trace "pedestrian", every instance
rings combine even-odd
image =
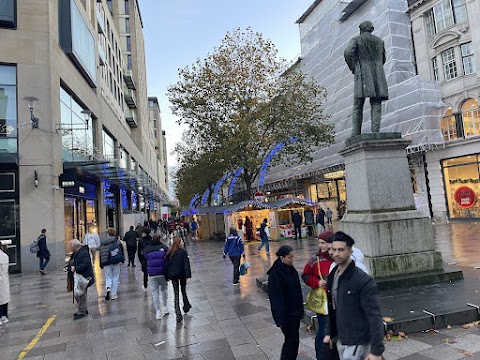
[[[384,70],[384,66],[386,59],[384,41],[380,38],[372,34],[374,27],[371,21],[364,21],[359,25],[360,35],[356,36],[350,40],[344,52],[344,58],[349,68],[354,75],[354,99],[352,115],[352,137],[362,134],[361,133],[363,118],[363,109],[366,97],[370,98],[371,118],[371,132],[375,133],[380,131],[382,111],[381,106],[381,102],[388,99],[388,87]]]
[[[270,247],[269,243],[270,235],[268,224],[267,226],[268,221],[265,217],[259,229],[261,241],[261,243],[257,249],[259,251],[261,250],[264,245],[265,245],[266,249],[266,254],[270,256]]]
[[[192,240],[197,240],[198,236],[198,223],[194,217],[190,225],[190,227],[192,231]]]
[[[277,326],[280,327],[285,339],[281,352],[280,360],[294,360],[297,358],[299,345],[299,332],[300,322],[304,315],[303,304],[303,297],[299,278],[296,270],[293,265],[294,252],[291,246],[284,245],[279,248],[276,254],[278,258],[267,272],[268,276],[268,294],[270,302],[272,315]]]
[[[354,262],[356,267],[357,267],[363,271],[367,274],[369,274],[369,270],[363,262],[363,261],[365,257],[362,251],[358,248],[354,246],[352,246],[352,253],[351,258]],[[332,249],[333,237],[328,237],[327,242],[329,246],[329,254],[332,259],[333,259],[333,253]],[[330,268],[329,272],[330,274],[337,264],[333,262],[330,267]]]
[[[39,251],[37,252],[37,256],[39,259],[39,265],[40,269],[38,270],[44,275],[48,273],[44,270],[49,262],[51,256],[47,246],[47,242],[46,235],[47,230],[46,229],[42,229],[40,234],[37,240],[38,248],[39,246]]]
[[[254,240],[253,231],[253,223],[247,215],[245,218],[245,227],[246,237],[246,241],[249,242]]]
[[[169,313],[168,304],[168,284],[165,275],[165,258],[168,251],[168,247],[160,241],[160,235],[157,234],[153,236],[151,243],[145,248],[145,257],[147,261],[147,269],[152,295],[153,304],[156,310],[156,319],[158,320]],[[162,296],[162,308],[160,307],[159,290]]]
[[[337,336],[337,348],[341,359],[358,360],[381,360],[385,349],[383,344],[384,330],[383,320],[381,315],[377,291],[377,286],[373,278],[357,267],[351,258],[354,241],[350,236],[342,232],[337,232],[331,237],[333,258],[337,265],[328,277],[327,286],[329,321],[327,325],[324,343],[328,343]]]
[[[333,235],[333,232],[327,231],[318,235],[319,249],[308,261],[301,276],[306,285],[313,289],[320,288],[326,289],[326,282],[330,269],[330,265],[334,263],[329,254],[329,245],[326,240]],[[322,360],[322,354],[323,342],[325,335],[326,324],[328,317],[327,315],[317,314],[318,327],[315,340],[316,360]]]
[[[146,227],[144,227],[142,232],[142,236],[138,242],[138,257],[141,264],[141,269],[143,273],[143,288],[144,292],[147,292],[148,284],[148,280],[147,261],[144,255],[144,251],[147,246],[149,245],[152,240],[152,238],[150,235],[150,228]]]
[[[192,306],[191,305],[188,299],[186,288],[188,278],[191,278],[191,269],[188,254],[184,247],[184,241],[179,237],[175,237],[173,242],[167,253],[166,275],[168,280],[172,280],[172,283],[174,291],[174,300],[176,316],[176,322],[182,322],[183,318],[180,308],[179,297],[179,286],[181,289],[183,300],[183,309],[184,313],[188,313]]]
[[[88,314],[87,303],[87,296],[88,288],[95,282],[94,279],[93,268],[88,245],[82,245],[78,239],[74,239],[70,241],[70,247],[73,253],[72,261],[71,263],[70,270],[73,274],[76,273],[90,280],[83,293],[84,294],[79,295],[74,293],[75,301],[76,299],[78,305],[78,309],[74,316],[74,320],[80,319],[84,317]]]
[[[320,207],[317,212],[316,219],[317,230],[317,234],[321,234],[322,233],[325,231],[325,211]]]
[[[83,245],[87,245],[90,252],[93,265],[95,264],[95,262],[96,254],[100,246],[100,238],[97,232],[96,233],[96,228],[92,225],[91,225],[88,232],[85,236],[83,240]]]
[[[9,257],[5,252],[7,247],[0,240],[0,325],[5,324],[9,322],[8,315],[8,305],[10,301],[10,296],[9,273]]]
[[[155,234],[157,230],[158,226],[158,223],[152,218],[149,222],[149,226],[151,230],[152,234]]]
[[[233,265],[233,285],[239,285],[240,272],[239,268],[240,268],[241,255],[245,260],[245,254],[243,242],[236,230],[235,227],[230,227],[230,235],[226,239],[223,254],[223,258],[225,259],[227,255],[228,255]]]
[[[137,249],[137,247],[138,233],[135,231],[133,226],[130,226],[130,228],[128,232],[126,232],[123,240],[126,242],[128,258],[128,268],[131,264],[133,268],[134,266],[135,268],[135,256]]]
[[[298,211],[295,211],[292,217],[292,219],[294,226],[295,238],[297,241],[297,235],[301,241],[302,237],[302,230],[301,228],[303,220],[302,217]]]
[[[176,225],[176,229],[174,233],[173,234],[173,238],[178,237],[179,237],[183,240],[185,248],[186,246],[187,248],[187,240],[188,235],[187,232],[182,223],[180,223]]]
[[[163,219],[162,224],[164,234],[168,234],[168,223],[167,219]]]
[[[332,211],[328,206],[325,215],[326,213],[327,223],[327,224],[331,226],[333,223],[332,224],[333,213]]]
[[[137,233],[137,237],[139,240],[142,236],[143,230],[144,227],[141,225],[140,221],[135,228],[135,230]]]
[[[105,300],[113,300],[117,299],[121,263],[125,261],[122,244],[116,236],[115,229],[109,228],[107,231],[107,236],[101,240],[100,251],[100,267],[104,269],[106,286],[106,291]]]

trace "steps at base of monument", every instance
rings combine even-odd
[[[463,280],[463,272],[459,270],[441,270],[439,271],[435,271],[411,274],[397,276],[385,278],[375,279],[379,290],[384,290],[400,288],[435,284]]]

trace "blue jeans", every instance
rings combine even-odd
[[[117,295],[118,286],[119,284],[120,268],[120,264],[115,264],[113,265],[108,265],[104,267],[105,274],[106,288],[110,288],[112,297]]]
[[[39,257],[39,262],[40,270],[42,270],[43,271],[49,262],[50,258],[50,257],[45,258],[41,257]]]
[[[318,327],[316,336],[315,341],[316,358],[317,360],[321,360],[322,356],[320,349],[321,349],[323,343],[323,339],[325,336],[325,331],[327,320],[327,315],[317,314]]]
[[[168,284],[163,275],[159,275],[155,276],[149,276],[149,280],[151,285],[152,297],[153,303],[156,311],[161,311],[160,305],[159,292],[159,288],[162,295],[162,302],[164,312],[168,309]]]
[[[258,246],[258,251],[260,251],[265,244],[266,247],[266,252],[268,253],[270,252],[269,241],[268,237],[266,236],[261,236],[261,243],[259,247]]]

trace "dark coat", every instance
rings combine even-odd
[[[164,275],[165,259],[166,254],[168,250],[168,247],[162,243],[158,241],[152,241],[145,249],[145,256],[147,263],[147,272],[149,276]]]
[[[126,242],[128,250],[129,249],[136,248],[137,246],[137,239],[138,235],[136,231],[132,230],[130,230],[125,234],[124,239],[125,243]]]
[[[38,237],[37,242],[39,249],[39,250],[37,253],[37,257],[45,258],[49,258],[51,255],[47,247],[46,236],[42,234]]]
[[[94,277],[93,268],[91,262],[90,253],[87,245],[81,247],[78,251],[73,254],[72,265],[75,266],[75,272],[87,278],[91,278],[90,282],[89,282],[88,286],[91,286],[94,282]]]
[[[325,224],[325,211],[322,209],[320,209],[317,214],[316,217],[316,223],[321,225],[324,226]]]
[[[296,269],[292,266],[283,265],[279,257],[274,263],[267,273],[269,275],[268,282],[268,293],[270,301],[271,309],[274,320],[277,326],[281,327],[289,321],[297,321],[302,319],[304,314],[303,303],[303,297],[299,277]]]
[[[383,40],[376,36],[368,32],[364,32],[358,36],[352,38],[344,52],[345,61],[354,75],[354,98],[376,98],[382,100],[388,100],[388,88],[383,66],[386,60],[384,44]]]
[[[294,225],[299,226],[301,225],[303,221],[302,216],[298,213],[294,213],[292,217],[292,222],[293,220]]]
[[[142,264],[142,266],[145,265],[146,267],[146,259],[144,255],[144,251],[148,246],[152,240],[152,237],[149,235],[147,235],[143,237],[138,241],[138,256],[139,260]],[[143,272],[143,267],[142,270]]]
[[[105,266],[110,265],[109,261],[110,251],[110,247],[116,240],[117,242],[117,237],[113,236],[108,236],[100,241],[100,267],[102,268]],[[122,245],[120,249],[123,249]]]
[[[165,269],[165,277],[168,279],[178,279],[191,278],[191,269],[187,251],[183,249],[179,249],[171,256],[170,254],[167,258]]]
[[[385,348],[383,343],[384,331],[384,327],[377,294],[377,286],[374,280],[362,270],[356,266],[353,260],[344,272],[340,277],[338,282],[337,299],[334,310],[333,303],[333,295],[331,291],[334,279],[338,266],[334,268],[328,277],[327,282],[327,292],[329,312],[329,325],[326,330],[326,334],[332,337],[338,336],[343,345],[371,345],[371,353],[378,356],[383,353]]]

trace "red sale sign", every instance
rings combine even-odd
[[[462,186],[456,190],[454,196],[455,201],[460,207],[465,208],[470,208],[474,206],[476,202],[477,197],[476,194],[473,189],[470,188],[466,186]]]

